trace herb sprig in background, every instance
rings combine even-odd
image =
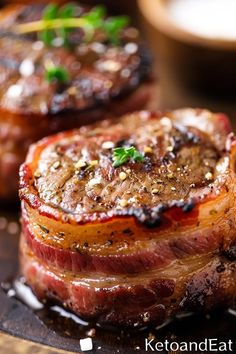
[[[73,3],[69,3],[63,6],[60,6],[56,4],[49,4],[44,10],[41,20],[17,25],[15,27],[16,32],[23,34],[37,32],[41,40],[48,46],[53,46],[56,38],[62,38],[62,45],[66,46],[70,45],[69,36],[72,30],[76,28],[81,28],[83,31],[85,41],[94,41],[94,36],[96,31],[100,31],[105,34],[106,37],[109,42],[115,45],[120,45],[120,33],[129,23],[129,18],[125,16],[107,17],[105,6],[97,6],[79,17],[76,17],[76,11],[77,7]]]

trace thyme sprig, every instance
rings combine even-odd
[[[37,21],[20,24],[18,24],[14,27],[16,32],[20,34],[24,34],[36,32],[40,35],[40,39],[48,46],[52,46],[55,38],[61,37],[64,46],[69,44],[69,35],[72,30],[76,28],[82,28],[86,41],[93,41],[96,30],[103,32],[112,44],[117,45],[120,43],[120,33],[129,23],[129,18],[126,16],[106,17],[106,10],[104,6],[97,6],[93,8],[88,12],[76,18],[76,5],[69,3],[61,7],[56,4],[49,4],[44,10],[43,15],[41,20]]]
[[[130,160],[132,161],[132,160],[136,162],[140,162],[144,161],[144,156],[133,146],[129,147],[122,147],[114,148],[113,151],[113,157],[112,155],[113,163],[113,167],[118,167],[126,163]]]

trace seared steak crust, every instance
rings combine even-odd
[[[106,42],[106,38],[97,39],[91,43],[84,42],[81,33],[72,44],[70,50],[65,47],[46,47],[43,42],[37,41],[37,34],[18,35],[14,32],[18,24],[27,23],[42,18],[43,5],[32,5],[30,6],[11,6],[2,11],[5,15],[1,23],[0,34],[0,44],[1,48],[0,59],[1,84],[4,89],[0,98],[1,107],[16,113],[31,114],[55,114],[67,110],[82,110],[91,108],[100,103],[108,103],[113,98],[136,88],[149,71],[149,60],[141,45],[138,30],[130,28],[125,29],[121,36],[121,45],[115,46]],[[69,72],[69,81],[64,83],[56,82],[49,84],[45,78],[45,70],[50,65],[63,66]],[[77,18],[87,12],[83,7],[77,5],[76,12]],[[73,38],[76,34],[72,32],[69,36]]]
[[[145,111],[134,113],[112,121],[106,121],[43,139],[32,147],[25,163],[21,168],[20,196],[22,200],[22,225],[21,262],[24,275],[36,293],[42,298],[50,297],[58,299],[84,318],[92,318],[104,323],[132,326],[142,326],[148,322],[161,324],[168,317],[185,310],[198,309],[207,310],[220,305],[227,305],[234,300],[236,287],[234,250],[236,242],[235,233],[235,140],[226,117],[222,114],[214,114],[204,110],[185,109],[163,114],[152,114]],[[112,148],[133,146],[145,156],[142,162],[130,161],[116,168],[112,164]],[[40,282],[33,280],[41,278]]]
[[[47,47],[39,41],[35,34],[19,35],[14,32],[16,24],[25,23],[40,19],[44,8],[40,5],[20,6],[9,6],[1,10],[0,41],[0,153],[0,198],[10,198],[16,196],[17,184],[17,171],[24,158],[29,145],[42,137],[62,130],[74,128],[84,124],[88,124],[106,117],[114,116],[145,107],[150,97],[150,61],[141,44],[138,31],[132,28],[127,29],[122,33],[121,46],[114,46],[99,38],[91,44],[81,43],[82,39],[72,32],[71,36],[78,38],[70,49],[63,47]],[[49,83],[45,78],[46,68],[53,65],[65,67],[69,75],[69,81],[63,83],[56,81]],[[77,12],[78,16],[86,10],[78,5]],[[7,178],[10,174],[12,180],[11,184]]]

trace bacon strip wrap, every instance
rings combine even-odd
[[[20,196],[22,201],[21,265],[23,273],[37,295],[41,298],[55,298],[83,317],[114,325],[143,326],[149,323],[162,324],[167,318],[183,311],[196,310],[208,310],[217,306],[226,306],[234,301],[236,290],[235,182],[235,164],[236,148],[235,137],[231,132],[228,120],[223,114],[213,114],[204,110],[185,109],[163,114],[153,114],[146,112],[139,112],[121,118],[114,122],[109,121],[46,138],[32,146],[25,163],[21,168]],[[143,163],[130,162],[116,169],[112,167],[111,153],[100,148],[107,141],[128,143],[131,139],[140,151],[147,145],[152,145],[151,155],[146,155]],[[78,190],[72,159],[82,151],[101,161],[98,167],[78,178],[84,188]],[[55,174],[55,153],[58,149],[61,158],[54,184],[49,184]],[[130,170],[127,180],[128,188],[124,189],[119,174],[125,170]],[[126,206],[120,207],[119,201],[130,192],[133,198]],[[156,195],[152,190],[155,179],[159,184],[162,177],[162,190]],[[95,176],[103,178],[98,187],[89,188]],[[112,183],[110,194],[103,191]],[[169,144],[174,141],[174,145],[169,150]],[[61,190],[60,182],[66,180]],[[102,197],[97,199],[97,192]]]

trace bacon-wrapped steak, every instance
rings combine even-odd
[[[58,36],[53,32],[25,33],[20,24],[37,23],[41,19],[45,10],[42,5],[35,5],[29,6],[17,5],[3,8],[0,13],[1,22],[0,27],[0,131],[0,199],[9,199],[17,196],[18,182],[17,178],[19,166],[24,160],[28,148],[31,143],[43,137],[53,133],[91,123],[102,118],[116,116],[145,107],[150,98],[151,89],[150,70],[150,61],[146,52],[141,43],[138,31],[130,27],[123,28],[119,35],[119,42],[115,44],[99,33],[94,34],[93,40],[87,41],[80,28],[69,28],[67,35],[69,42],[65,45],[61,44],[60,32]],[[73,5],[73,16],[79,18],[85,15],[87,10],[80,6]],[[49,45],[40,39],[45,33],[49,36],[56,36]]]
[[[182,312],[196,310],[208,310],[220,305],[226,306],[234,301],[236,292],[235,184],[235,138],[231,132],[227,117],[204,110],[183,109],[164,114],[152,114],[146,111],[131,114],[115,120],[109,120],[76,130],[59,134],[43,139],[31,148],[25,164],[21,168],[20,196],[22,201],[22,229],[20,258],[22,271],[28,283],[40,299],[52,298],[58,300],[84,318],[111,325],[142,326],[150,323],[161,324],[168,318]],[[125,159],[123,153],[128,151],[136,152]],[[115,153],[120,153],[119,160],[115,159]]]

